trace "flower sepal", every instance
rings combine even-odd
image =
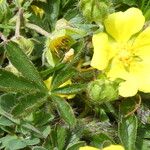
[[[88,86],[88,93],[90,98],[90,102],[97,105],[98,104],[100,104],[104,102],[112,101],[117,100],[119,96],[118,93],[118,84],[115,82],[110,81],[107,79],[101,78],[103,79],[98,79],[94,81],[91,82]]]

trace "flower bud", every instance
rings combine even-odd
[[[97,80],[96,80],[92,82],[88,85],[88,93],[90,98],[90,102],[94,104],[100,104],[104,102],[116,100],[118,97],[118,89],[115,83],[112,82],[107,80],[101,79]]]
[[[93,21],[99,24],[100,23],[104,22],[103,21],[108,15],[109,14],[111,13],[113,9],[112,8],[112,3],[110,1],[106,0],[80,0],[79,6],[81,10],[83,15],[88,21],[93,22]]]
[[[13,41],[17,43],[24,52],[28,55],[30,55],[32,52],[34,48],[34,44],[32,40],[30,39],[28,39],[22,36],[21,36],[17,38],[14,38]]]

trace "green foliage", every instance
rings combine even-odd
[[[69,127],[74,127],[76,123],[76,119],[74,115],[74,113],[72,109],[68,103],[62,98],[55,95],[51,95],[51,97],[54,103],[55,103],[59,113],[64,120],[65,121],[71,126]]]
[[[19,92],[31,92],[29,93],[40,91],[40,87],[35,83],[31,81],[29,81],[29,80],[22,77],[19,77],[10,72],[7,71],[3,69],[0,69],[0,78],[1,82],[0,83],[0,87],[1,91]]]
[[[133,0],[42,0],[31,0],[27,1],[23,0],[0,0],[0,149],[11,150],[17,150],[21,149],[26,150],[30,149],[35,150],[79,150],[80,146],[90,145],[100,149],[111,144],[122,144],[126,150],[149,150],[150,146],[150,113],[149,94],[139,93],[135,96],[127,99],[118,96],[119,79],[115,81],[110,81],[103,73],[91,67],[90,63],[93,53],[92,37],[93,33],[104,31],[103,21],[109,14],[115,11],[123,11],[130,7],[137,7],[142,10],[147,22],[144,27],[149,26],[150,14],[149,5],[150,7],[150,0],[143,0],[139,1]]]
[[[23,76],[32,81],[33,81],[41,87],[41,90],[44,90],[45,88],[45,86],[43,82],[40,77],[38,72],[30,61],[25,54],[19,47],[16,43],[12,42],[9,42],[6,46],[6,50],[8,58],[11,62],[18,70],[19,72],[23,74]]]

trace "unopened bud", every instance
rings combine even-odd
[[[83,15],[88,21],[93,22],[93,21],[97,23],[102,23],[104,20],[108,15],[109,14],[113,11],[112,7],[112,3],[110,1],[106,0],[80,0],[79,6],[81,10]]]
[[[88,87],[88,93],[90,98],[90,102],[94,104],[100,104],[104,102],[116,100],[118,97],[118,89],[116,85],[110,81],[102,79],[98,79],[100,80],[96,80],[90,83]]]

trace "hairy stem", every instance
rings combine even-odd
[[[16,25],[15,36],[16,38],[20,36],[20,29],[21,23],[21,19],[23,16],[23,11],[21,7],[18,12],[18,17],[17,18]]]
[[[32,29],[41,34],[47,37],[50,37],[52,35],[40,27],[34,24],[28,23],[26,23],[26,27]]]

